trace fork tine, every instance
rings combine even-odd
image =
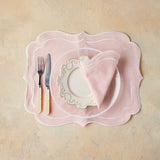
[[[44,69],[44,58],[42,58],[42,69]]]
[[[37,57],[38,68],[39,70],[39,57]]]
[[[40,56],[36,59],[38,59],[38,70],[44,69],[44,58],[41,56]]]

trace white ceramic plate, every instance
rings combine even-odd
[[[60,90],[60,96],[64,98],[67,103],[68,104],[72,105],[76,105],[79,108],[85,108],[88,106],[96,106],[96,102],[93,95],[90,90],[88,85],[80,70],[80,62],[87,62],[90,60],[88,56],[82,56],[78,59],[71,59],[65,64],[61,67],[61,74],[58,78],[57,80]],[[112,98],[111,102],[112,106],[113,104],[117,98],[120,90],[120,75],[118,69],[117,70],[116,81],[115,86],[116,84],[114,94]]]
[[[96,106],[96,103],[90,90],[85,79],[84,78],[80,70],[80,63],[81,61],[85,62],[89,61],[89,58],[86,56],[82,56],[78,59],[70,59],[67,63],[62,66],[61,71],[61,75],[59,76],[57,81],[60,88],[60,96],[64,98],[68,104],[78,105],[76,106],[79,108],[85,108],[88,106]]]

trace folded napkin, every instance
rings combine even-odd
[[[138,46],[130,40],[126,34],[119,32],[106,32],[95,35],[90,35],[84,32],[77,34],[69,34],[58,31],[48,31],[39,35],[36,40],[30,43],[27,47],[26,52],[28,60],[28,66],[26,75],[24,77],[27,83],[27,89],[25,105],[26,110],[34,115],[39,122],[51,126],[58,126],[74,122],[84,126],[87,124],[92,122],[111,126],[120,125],[126,123],[132,115],[137,113],[140,109],[139,86],[142,79],[142,76],[139,69],[141,52]],[[61,67],[73,58],[77,59],[81,56],[87,56],[91,59],[89,63],[81,63],[81,68],[82,74],[86,80],[93,94],[97,104],[97,106],[89,106],[85,109],[81,109],[74,105],[67,104],[64,98],[60,96],[60,89],[58,85],[57,80],[61,72]],[[48,116],[42,113],[35,113],[36,101],[36,97],[38,86],[37,61],[36,61],[38,56],[42,56],[46,59],[48,52],[51,56],[51,75],[50,80],[51,102],[51,112]],[[115,99],[116,77],[119,74],[120,87]],[[42,89],[45,88],[45,70],[42,79]],[[44,89],[44,96],[46,90]]]
[[[115,73],[120,56],[120,55],[118,52],[114,51],[108,51],[98,54],[92,58],[89,62],[90,63],[82,63],[81,65],[81,69],[84,75],[93,94],[97,104],[98,109],[99,108],[102,106],[106,106],[107,105],[104,100],[104,99],[111,84],[113,77],[115,74]]]

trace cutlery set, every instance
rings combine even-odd
[[[50,54],[47,55],[46,66],[44,63],[44,57],[38,57],[37,59],[38,65],[38,69],[37,71],[39,76],[39,80],[38,84],[39,86],[37,92],[37,99],[36,112],[39,113],[43,112],[44,114],[48,115],[50,113],[51,109],[51,102],[50,85],[50,79],[51,63],[51,58]],[[44,72],[45,69],[45,92],[43,92],[42,83],[41,78]],[[43,97],[43,93],[45,93],[44,99]]]

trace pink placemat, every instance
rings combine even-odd
[[[24,78],[27,82],[27,93],[26,97],[25,106],[26,110],[34,115],[38,121],[46,125],[55,126],[63,125],[69,123],[76,122],[83,126],[89,123],[93,122],[105,125],[113,126],[123,124],[127,122],[130,119],[131,115],[136,114],[140,109],[139,86],[142,79],[141,74],[139,70],[140,60],[141,53],[139,47],[135,43],[131,42],[127,35],[123,33],[117,32],[106,32],[95,35],[89,35],[83,31],[82,33],[73,35],[58,31],[49,31],[41,34],[37,37],[36,41],[30,43],[27,48],[26,52],[28,60],[28,67],[27,72]],[[90,57],[92,59],[98,55],[106,52],[111,54],[111,56],[115,56],[111,53],[119,53],[119,59],[117,56],[117,62],[115,66],[111,68],[113,74],[111,74],[108,84],[105,88],[107,90],[101,90],[101,96],[97,96],[97,100],[99,100],[99,105],[96,107],[90,107],[90,106],[85,109],[80,109],[73,105],[68,105],[65,101],[59,94],[59,88],[57,84],[57,79],[60,74],[60,70],[62,65],[72,58],[78,58],[85,55]],[[37,62],[36,63],[37,56],[42,56],[46,57],[49,52],[52,58],[51,61],[51,77],[50,81],[51,87],[51,93],[52,101],[51,112],[48,116],[42,113],[38,114],[35,111],[36,92],[38,85]],[[115,102],[110,106],[111,101],[112,97],[112,87],[115,79],[114,72],[118,69],[120,76],[120,90]],[[84,75],[85,77],[91,85],[92,91],[96,93],[101,86],[94,88],[95,82],[89,71],[87,70],[88,64],[85,66],[84,64]],[[95,69],[99,70],[109,63],[102,63],[103,67],[100,66]],[[100,78],[99,76],[99,84],[103,76],[103,71]],[[42,80],[43,88],[44,86],[44,77],[43,75]],[[108,95],[104,102],[104,95]],[[102,55],[99,59],[104,58]],[[110,66],[108,67],[112,66],[112,62]]]

